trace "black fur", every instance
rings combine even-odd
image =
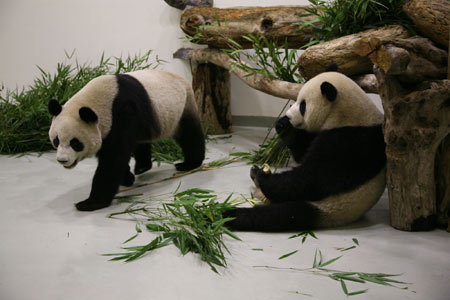
[[[145,89],[139,81],[128,75],[116,75],[119,89],[112,106],[112,125],[109,133],[103,140],[101,148],[97,154],[98,160],[98,165],[93,179],[91,192],[88,199],[76,204],[77,209],[84,211],[90,211],[109,206],[120,185],[133,185],[135,176],[130,172],[129,163],[130,157],[134,153],[136,160],[136,172],[141,173],[151,168],[151,149],[150,144],[143,142],[151,140],[160,135],[160,126],[157,121],[156,115]],[[182,123],[186,126],[186,130],[182,130],[178,137],[182,142],[181,146],[185,155],[185,160],[189,165],[201,163],[200,156],[192,154],[188,151],[204,151],[204,140],[199,141],[199,137],[204,138],[199,121],[193,117],[189,120],[196,124],[188,124],[186,115],[180,124]],[[193,142],[188,141],[192,138]]]
[[[79,111],[80,119],[87,123],[96,123],[98,120],[98,118],[96,114],[93,110],[88,107],[81,107]]]
[[[322,83],[320,87],[321,89],[322,94],[331,102],[334,102],[332,101],[336,100],[337,94],[337,89],[330,83],[325,81],[325,82]]]
[[[175,166],[178,171],[185,171],[193,169],[199,167],[202,163],[204,159],[205,155],[205,141],[201,125],[197,117],[189,113],[185,113],[182,117],[179,124],[177,132],[175,135],[175,139],[182,149],[184,158],[184,162],[176,164]]]
[[[137,175],[141,174],[151,169],[152,167],[152,158],[151,147],[151,143],[139,143],[136,148],[134,152],[135,164],[134,173]]]
[[[338,66],[337,64],[333,62],[334,63],[329,64],[326,69],[325,72],[333,72],[331,71],[337,72],[338,70]]]
[[[276,127],[277,131],[283,130],[281,137],[290,149],[295,159],[300,162],[300,166],[279,174],[265,174],[261,169],[253,171],[256,181],[264,194],[272,204],[266,206],[251,208],[239,208],[235,211],[231,211],[227,215],[233,215],[237,218],[228,224],[232,229],[274,231],[314,228],[316,221],[320,216],[318,210],[308,202],[318,201],[328,196],[350,191],[371,179],[379,173],[386,164],[385,145],[381,125],[365,127],[342,127],[313,133],[292,127],[286,118],[281,118]]]
[[[48,104],[48,109],[49,113],[53,116],[57,116],[62,111],[62,107],[57,100],[53,99],[51,99]]]

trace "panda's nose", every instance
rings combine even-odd
[[[68,159],[57,159],[58,162],[62,164],[64,164],[68,162]]]

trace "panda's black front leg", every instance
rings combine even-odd
[[[81,211],[91,211],[103,208],[109,206],[118,190],[119,186],[126,180],[126,174],[130,173],[128,164],[131,156],[131,149],[127,149],[127,145],[115,143],[115,146],[109,147],[104,145],[98,154],[98,165],[93,179],[92,186],[89,198],[76,204],[76,208]]]
[[[309,187],[309,184],[304,176],[299,174],[299,169],[295,168],[291,170],[280,173],[270,173],[266,174],[263,169],[256,166],[253,166],[251,170],[251,177],[257,188],[259,188],[267,199],[272,203],[276,203],[294,201],[306,201],[310,200],[312,191]]]

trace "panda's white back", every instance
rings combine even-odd
[[[160,138],[172,137],[177,128],[182,115],[187,105],[192,107],[192,103],[187,103],[188,99],[188,95],[190,87],[188,82],[180,76],[165,71],[157,70],[142,70],[138,71],[132,72],[126,74],[138,80],[144,87],[149,97],[157,116],[161,132]]]

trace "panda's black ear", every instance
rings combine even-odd
[[[98,118],[96,113],[91,109],[88,107],[81,107],[79,111],[80,118],[84,121],[88,123],[93,123],[97,122]]]
[[[57,116],[62,110],[62,107],[57,100],[53,99],[51,99],[48,104],[48,109],[49,113],[53,116]]]
[[[332,62],[332,63],[328,65],[325,71],[326,72],[337,72],[338,70],[338,65],[334,62]]]
[[[325,82],[322,83],[320,87],[321,89],[322,94],[331,102],[334,102],[332,101],[336,100],[337,94],[337,89],[330,83],[325,81]]]

